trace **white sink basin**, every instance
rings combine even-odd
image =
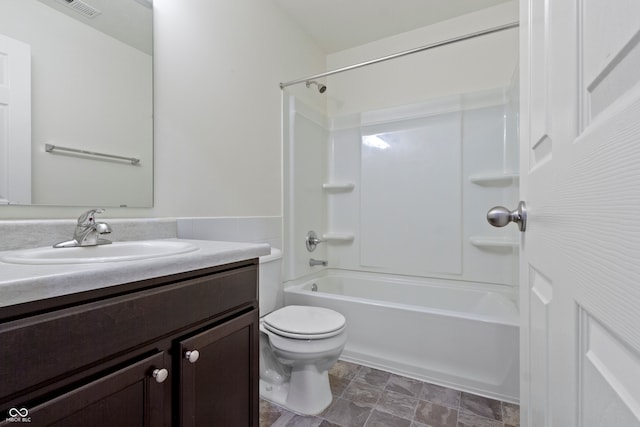
[[[13,251],[1,257],[0,261],[7,263],[39,265],[64,264],[93,263],[116,262],[162,257],[187,253],[199,250],[196,245],[186,242],[166,240],[150,240],[146,241],[117,242],[105,245],[80,247],[61,248],[45,247]]]

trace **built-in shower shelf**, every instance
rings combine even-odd
[[[473,236],[469,239],[471,244],[477,247],[506,247],[517,248],[519,244],[517,240],[506,238],[485,237],[479,236]]]
[[[519,179],[519,173],[513,173],[497,172],[495,173],[491,173],[472,175],[468,178],[471,182],[479,185],[508,185],[515,182]]]
[[[350,242],[354,240],[354,234],[349,232],[327,232],[322,235],[322,239],[327,242],[333,242],[337,243],[344,242]]]
[[[331,192],[349,192],[353,190],[355,186],[355,184],[351,182],[330,182],[322,184],[322,188],[326,191]]]

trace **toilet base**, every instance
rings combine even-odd
[[[264,380],[260,379],[259,384],[259,393],[261,398],[263,399],[284,407],[286,406],[286,397],[288,393],[289,385],[288,383],[285,383],[277,385],[271,384]]]
[[[318,373],[314,366],[309,366],[300,370],[294,370],[291,374],[290,381],[279,385],[269,383],[264,380],[260,379],[260,396],[266,400],[270,401],[286,408],[295,413],[303,415],[317,415],[326,409],[331,403],[333,398],[329,384],[328,371]],[[290,389],[294,392],[289,393]]]

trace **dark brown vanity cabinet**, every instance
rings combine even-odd
[[[220,426],[237,427],[258,425],[258,338],[257,263],[253,260],[234,264],[138,282],[56,299],[47,304],[39,302],[4,316],[0,326],[0,425],[13,425],[23,417],[35,426]]]

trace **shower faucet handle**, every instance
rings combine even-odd
[[[315,250],[318,244],[323,242],[317,235],[314,231],[309,231],[306,236],[305,243],[306,243],[306,247],[309,252],[311,252]]]

